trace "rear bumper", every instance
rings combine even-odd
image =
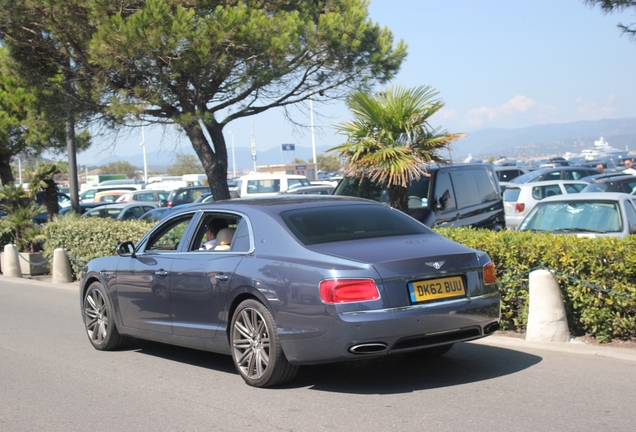
[[[304,336],[280,333],[282,347],[288,360],[294,364],[314,364],[383,356],[393,353],[412,351],[423,348],[476,339],[486,336],[498,329],[500,313],[500,300],[497,292],[480,297],[404,307],[370,311],[338,314],[333,317],[333,322],[328,332],[320,335],[305,334]]]

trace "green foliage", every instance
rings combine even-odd
[[[203,168],[200,162],[196,156],[189,154],[177,153],[175,156],[175,160],[174,164],[168,167],[166,171],[168,175],[175,175],[196,174],[204,172]]]
[[[47,150],[54,152],[66,150],[66,139],[65,121],[58,119],[52,119],[60,110],[58,100],[48,88],[40,88],[33,85],[27,80],[17,64],[8,54],[7,48],[3,45],[0,49],[0,180],[4,183],[11,183],[14,179],[10,163],[10,158],[16,155],[38,155]],[[78,135],[78,148],[84,148],[89,145],[90,135],[86,130]]]
[[[52,222],[47,223],[43,229],[47,241],[44,248],[45,256],[52,256],[55,248],[64,248],[72,258],[71,263],[72,268],[76,275],[80,274],[84,264],[94,258],[114,255],[116,246],[123,241],[131,241],[135,243],[154,225],[148,222],[135,220],[125,221],[118,221],[107,218],[85,218],[72,215],[57,218]]]
[[[231,121],[279,107],[285,107],[311,99],[317,104],[342,97],[351,88],[387,82],[394,77],[406,55],[406,43],[394,42],[392,32],[371,21],[368,16],[368,0],[337,0],[199,1],[155,0],[124,2],[93,0],[69,0],[63,3],[37,0],[0,0],[0,37],[23,66],[25,73],[47,77],[64,70],[62,85],[70,96],[65,101],[77,101],[78,111],[100,110],[102,114],[121,122],[139,118],[151,123],[175,124],[184,130],[205,170],[215,199],[229,199],[227,181],[227,148],[222,129]]]
[[[591,334],[601,342],[617,339],[633,338],[636,333],[636,244],[636,235],[622,240],[612,237],[584,238],[548,234],[506,231],[498,232],[465,228],[439,229],[440,234],[465,245],[488,253],[497,269],[499,288],[502,299],[502,330],[525,331],[527,323],[528,288],[528,272],[542,266],[558,271],[557,279],[561,288],[571,333],[575,335]],[[594,287],[615,291],[618,295],[604,293]]]
[[[634,13],[636,10],[636,0],[583,0],[587,3],[593,6],[598,4],[605,13],[609,13],[615,11],[623,11],[631,8]],[[627,36],[633,41],[636,41],[636,23],[626,24],[620,23],[616,26]]]
[[[40,244],[45,238],[41,235],[40,228],[33,222],[33,218],[44,211],[44,208],[38,205],[30,199],[23,189],[12,184],[3,185],[0,189],[0,200],[6,201],[0,205],[0,210],[4,211],[8,214],[0,219],[0,239],[3,242],[0,246],[4,247],[6,243],[14,243],[17,247],[19,252],[39,251]]]

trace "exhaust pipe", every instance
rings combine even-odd
[[[349,348],[350,353],[362,355],[367,354],[375,354],[383,352],[387,350],[387,344],[383,343],[367,343],[355,345]]]
[[[484,327],[484,335],[488,335],[495,332],[495,331],[499,330],[500,326],[499,322],[495,322],[489,324]]]

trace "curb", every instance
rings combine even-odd
[[[582,342],[572,341],[563,343],[555,342],[532,342],[521,338],[517,338],[495,333],[494,335],[474,341],[468,342],[479,344],[504,348],[533,349],[548,351],[566,352],[567,353],[607,357],[636,362],[636,348],[597,345],[593,345]]]

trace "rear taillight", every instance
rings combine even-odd
[[[127,203],[127,201],[125,200],[118,200],[117,203]]]
[[[523,203],[516,203],[515,207],[515,211],[520,213],[524,211],[525,209],[525,204]]]
[[[494,284],[497,282],[496,271],[494,264],[491,261],[483,266],[484,283],[489,285],[490,284]]]
[[[172,202],[168,202],[167,205],[167,207],[172,207],[173,206]]]
[[[379,292],[373,279],[329,279],[320,282],[320,295],[323,302],[329,304],[354,302],[367,301],[379,299]]]

